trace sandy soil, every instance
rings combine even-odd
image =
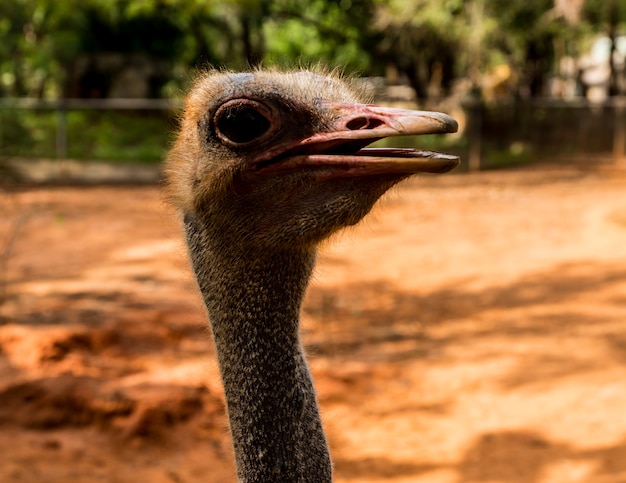
[[[424,178],[408,181],[388,196],[366,221],[325,245],[303,311],[303,329],[334,458],[337,482],[505,482],[509,483],[626,482],[626,171],[555,167]],[[213,348],[174,215],[163,205],[157,187],[34,188],[0,195],[0,298],[0,482],[235,482],[233,462]]]

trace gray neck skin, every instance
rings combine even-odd
[[[238,248],[235,243],[216,243],[199,220],[189,217],[185,221],[187,239],[194,270],[209,314],[225,391],[238,475],[240,482],[326,483],[332,480],[330,457],[319,414],[314,388],[299,339],[298,327],[300,306],[314,263],[315,253],[311,250],[294,248],[289,251],[259,253]]]

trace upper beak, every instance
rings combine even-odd
[[[330,133],[322,133],[313,136],[304,142],[310,141],[319,136],[329,135],[333,138],[340,138],[346,135],[353,139],[365,139],[373,137],[384,137],[404,135],[439,134],[452,133],[458,131],[458,123],[448,115],[437,112],[410,110],[381,107],[375,105],[355,104],[327,104],[328,108],[337,116]]]
[[[458,125],[454,119],[444,113],[379,107],[374,105],[329,103],[325,102],[323,106],[333,120],[327,130],[298,141],[263,159],[256,160],[263,171],[273,171],[297,168],[331,168],[343,176],[386,173],[409,174],[422,172],[441,173],[449,171],[459,164],[459,157],[409,148],[364,148],[369,144],[386,137],[397,136],[452,133],[457,131]]]

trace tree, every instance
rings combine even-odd
[[[270,64],[287,65],[295,63],[308,64],[320,63],[339,67],[350,72],[368,73],[377,69],[372,60],[377,42],[372,20],[375,15],[375,0],[344,0],[336,2],[325,0],[283,0],[275,2],[271,18],[264,28],[268,38],[268,54],[266,59]]]
[[[420,101],[426,101],[430,95],[430,91],[435,90],[439,96],[449,94],[456,75],[455,68],[459,66],[461,60],[457,54],[464,38],[463,17],[463,0],[421,0],[414,2],[395,0],[386,4],[380,3],[378,10],[378,20],[375,27],[380,34],[378,51],[386,62],[396,66],[399,71],[405,74]]]
[[[121,0],[68,0],[60,3],[55,0],[17,0],[13,2],[3,2],[0,6],[0,31],[5,35],[0,52],[0,70],[3,95],[39,97],[66,95],[82,90],[72,87],[77,64],[82,58],[102,52],[141,53],[154,58],[174,60],[180,52],[184,35],[169,19],[170,12],[166,7],[147,15],[144,11],[131,8],[132,2]],[[98,92],[107,89],[102,86],[95,86]],[[93,90],[93,86],[83,86],[86,91]]]
[[[608,37],[611,45],[610,50],[609,63],[610,67],[609,88],[609,95],[613,96],[621,94],[622,92],[618,69],[616,64],[617,58],[616,54],[617,48],[617,42],[620,30],[626,20],[626,0],[587,0],[584,7],[583,16],[591,30],[604,32]]]
[[[626,0],[434,0],[161,0],[14,0],[0,3],[0,96],[106,95],[111,82],[98,68],[94,59],[106,52],[152,59],[162,67],[151,81],[153,95],[163,94],[165,86],[179,82],[187,68],[210,66],[243,69],[260,64],[288,66],[320,63],[367,75],[380,75],[390,65],[405,75],[421,101],[450,94],[457,81],[468,78],[475,91],[483,90],[486,76],[503,65],[508,67],[512,87],[521,97],[542,95],[548,76],[558,74],[557,64],[564,55],[575,56],[582,50],[585,40],[597,32],[605,32],[613,41],[613,47],[626,18]],[[617,69],[613,64],[611,88],[614,94],[619,86]],[[85,63],[93,65],[85,71]]]

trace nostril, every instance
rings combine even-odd
[[[378,119],[374,119],[363,117],[359,117],[351,120],[345,126],[350,130],[354,130],[373,129],[385,123]]]
[[[367,118],[361,117],[350,120],[346,125],[346,127],[350,130],[358,130],[362,129],[367,128],[369,122]]]

